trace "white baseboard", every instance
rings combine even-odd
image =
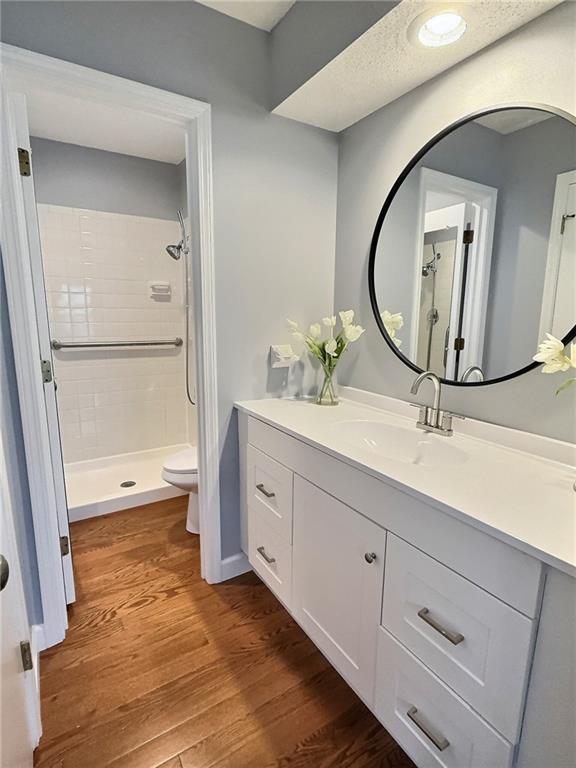
[[[252,570],[251,566],[246,555],[242,552],[224,559],[221,564],[221,568],[222,582],[250,571]]]

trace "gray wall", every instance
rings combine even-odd
[[[427,140],[458,118],[489,106],[514,102],[550,104],[572,113],[576,112],[576,73],[573,66],[576,4],[565,3],[488,48],[361,121],[341,134],[339,163],[335,304],[337,308],[350,306],[361,310],[368,331],[343,362],[339,378],[342,383],[408,400],[413,374],[385,345],[371,316],[368,293],[367,260],[373,229],[383,201],[399,173]],[[557,398],[553,393],[563,378],[543,375],[538,371],[494,386],[466,388],[444,387],[444,405],[451,410],[489,421],[567,440],[575,439],[575,390],[567,391]],[[430,396],[423,388],[422,398]]]
[[[175,220],[181,203],[181,192],[182,174],[180,166],[46,139],[32,138],[31,143],[34,167],[35,188],[37,201],[42,203],[109,212]]]
[[[349,45],[397,5],[399,0],[379,0],[358,2],[354,0],[305,0],[296,3],[271,32],[271,110],[276,107]]]
[[[31,505],[29,493],[27,470],[13,353],[12,340],[8,311],[3,266],[0,258],[0,426],[7,470],[8,489],[15,514],[15,524],[29,624],[42,624],[42,610]]]
[[[292,317],[306,323],[331,311],[333,300],[337,170],[337,138],[331,134],[268,113],[269,34],[198,4],[177,2],[7,2],[3,4],[1,36],[8,43],[210,102],[213,107],[213,141],[219,420],[221,455],[222,540],[224,557],[240,551],[237,435],[232,409],[233,400],[296,391],[310,386],[314,376],[308,365],[297,369],[289,382],[268,373],[268,345],[288,341],[284,317]]]
[[[557,174],[576,169],[576,127],[562,118],[556,117],[502,137],[501,146],[501,179],[494,242],[494,260],[491,277],[489,304],[491,308],[486,336],[487,370],[503,371],[511,364],[517,367],[530,359],[538,342],[540,319],[550,226]]]

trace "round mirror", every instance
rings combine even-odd
[[[431,370],[449,384],[484,384],[514,377],[538,365],[532,361],[540,341],[548,332],[568,343],[576,334],[576,122],[549,109],[518,106],[494,109],[463,119],[431,140],[403,171],[383,205],[372,240],[369,271],[371,301],[378,326],[390,346],[413,371]]]

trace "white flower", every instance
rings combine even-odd
[[[336,323],[336,316],[329,316],[323,318],[322,321],[323,324],[328,327],[335,327]]]
[[[390,336],[394,336],[396,331],[401,329],[403,327],[404,323],[403,317],[401,313],[397,313],[391,314],[388,310],[384,310],[381,314],[381,317],[386,330]]]
[[[298,323],[290,319],[287,319],[287,326],[291,333],[294,340],[298,342],[302,342],[305,341],[305,336],[299,327]]]
[[[316,340],[320,338],[322,331],[321,327],[319,323],[315,323],[311,325],[310,326],[309,331],[309,335],[312,339]]]
[[[337,348],[337,343],[335,339],[331,338],[326,342],[325,347],[326,352],[333,357],[336,356]]]
[[[547,338],[540,343],[538,353],[532,358],[538,362],[543,363],[542,372],[551,374],[563,371],[567,371],[570,367],[574,367],[574,360],[576,356],[572,348],[571,358],[564,354],[564,345],[561,340],[548,333],[546,333]]]
[[[533,360],[540,362],[547,362],[563,354],[564,350],[564,345],[561,340],[548,333],[546,335],[547,338],[541,342],[538,349],[538,353],[534,356]]]
[[[346,324],[343,329],[344,335],[348,342],[353,342],[357,340],[364,332],[366,330],[359,325],[354,325]]]
[[[354,310],[350,310],[346,311],[340,311],[339,314],[342,324],[344,328],[352,324],[354,319]]]

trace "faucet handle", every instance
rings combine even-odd
[[[461,415],[446,411],[440,411],[438,415],[438,423],[442,432],[448,435],[451,435],[453,431],[452,426],[453,419],[465,420],[466,417]]]
[[[415,403],[409,403],[410,406],[418,409],[419,411],[418,419],[417,423],[417,427],[422,428],[426,428],[431,425],[431,409],[427,406],[423,404]]]
[[[466,420],[466,416],[447,411],[443,412],[445,416],[448,416],[453,419]]]

